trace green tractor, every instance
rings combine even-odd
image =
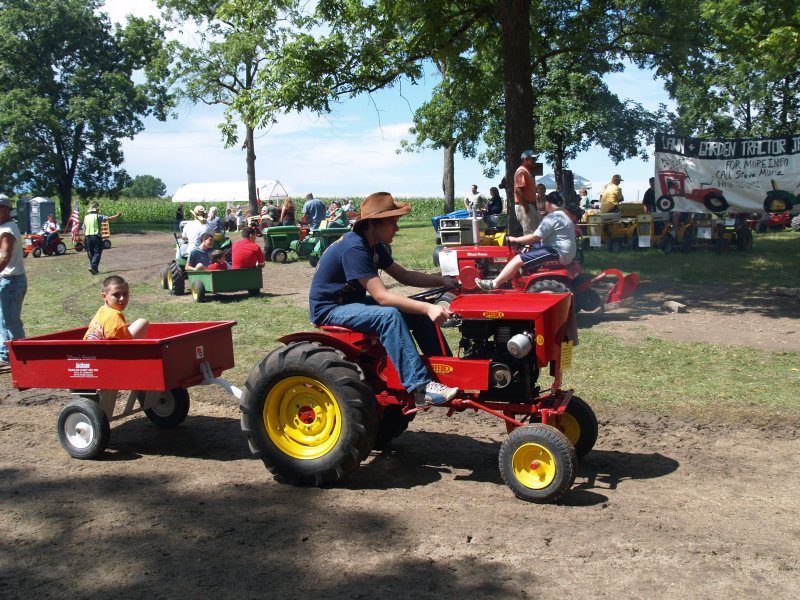
[[[169,290],[172,295],[183,295],[186,290],[186,273],[185,268],[188,257],[188,243],[181,236],[179,232],[174,232],[175,240],[175,258],[165,267],[160,270],[160,281],[163,289]],[[214,242],[213,249],[221,249],[225,251],[226,261],[231,263],[231,247],[232,243],[230,239],[216,234]]]

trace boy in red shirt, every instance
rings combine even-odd
[[[129,300],[129,284],[120,276],[113,275],[108,277],[103,282],[101,296],[105,304],[97,312],[91,321],[83,339],[88,340],[101,340],[124,339],[144,338],[146,334],[149,323],[146,319],[140,318],[128,325],[122,312],[127,307]]]
[[[207,270],[227,270],[228,266],[225,258],[225,254],[223,250],[218,249],[211,252],[211,263],[208,265]]]

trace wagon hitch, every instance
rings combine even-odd
[[[202,385],[217,384],[238,400],[241,400],[242,396],[242,390],[229,382],[223,378],[214,377],[211,367],[207,360],[200,363],[200,368],[203,375]]]

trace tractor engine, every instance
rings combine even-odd
[[[533,342],[535,338],[533,321],[521,320],[463,319],[460,324],[461,338],[459,345],[459,355],[465,359],[490,360],[489,390],[481,394],[486,399],[524,402],[534,391],[538,396],[538,388],[534,389],[538,378],[539,370],[535,357]]]

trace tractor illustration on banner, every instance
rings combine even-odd
[[[659,171],[658,176],[661,190],[665,192],[657,199],[656,204],[659,210],[663,212],[673,211],[675,207],[674,197],[681,197],[701,204],[709,211],[715,214],[723,213],[729,208],[729,204],[720,189],[708,187],[692,188],[690,183],[691,179],[686,173],[677,171]]]

